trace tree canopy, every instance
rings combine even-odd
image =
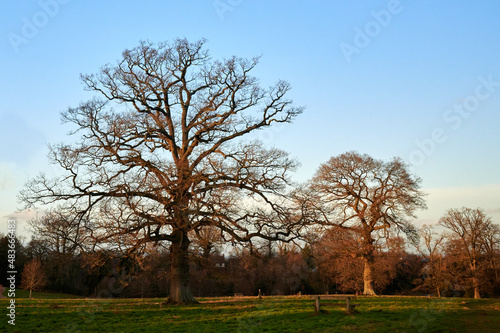
[[[309,185],[309,195],[303,197],[304,206],[309,211],[308,215],[318,223],[323,225],[353,230],[357,233],[363,246],[360,255],[365,261],[365,294],[375,294],[373,287],[373,262],[374,244],[377,231],[386,231],[392,228],[401,231],[412,237],[416,236],[416,231],[410,219],[414,217],[414,210],[426,207],[423,198],[424,194],[420,191],[420,179],[409,172],[408,167],[401,159],[397,158],[387,162],[375,159],[368,155],[355,152],[349,152],[333,157],[327,162],[321,165]]]
[[[283,202],[290,174],[298,164],[283,151],[275,148],[266,148],[261,142],[242,140],[251,132],[268,127],[275,123],[287,123],[304,110],[285,97],[291,86],[283,80],[266,89],[261,87],[258,79],[250,75],[259,58],[247,59],[233,57],[223,60],[212,60],[204,46],[205,40],[192,43],[182,38],[171,43],[141,42],[139,46],[124,52],[116,64],[105,65],[98,73],[80,76],[87,90],[95,92],[97,96],[62,113],[63,121],[74,125],[75,129],[71,134],[79,139],[75,144],[60,143],[50,146],[50,160],[64,170],[64,176],[54,179],[41,175],[27,183],[20,195],[27,207],[56,204],[73,216],[93,247],[112,248],[125,254],[141,251],[147,243],[169,241],[172,261],[170,300],[176,303],[194,303],[188,284],[188,249],[190,238],[204,228],[215,227],[225,241],[246,242],[257,236],[269,239],[286,239],[299,224]]]

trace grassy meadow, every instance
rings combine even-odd
[[[24,294],[20,293],[16,301],[16,326],[7,324],[8,317],[4,313],[0,326],[0,331],[15,332],[191,332],[370,332],[498,332],[500,328],[500,299],[483,299],[479,300],[458,298],[384,297],[361,297],[351,303],[357,304],[356,313],[352,315],[346,313],[344,306],[336,306],[335,303],[344,304],[344,301],[322,301],[327,305],[322,305],[322,313],[315,314],[313,302],[308,296],[266,297],[260,301],[255,297],[229,298],[199,298],[200,304],[189,306],[173,306],[165,304],[165,299],[98,299],[72,298],[68,295],[35,293],[32,300],[26,299]],[[0,299],[1,306],[6,309],[9,299]]]

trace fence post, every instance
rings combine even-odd
[[[348,313],[351,314],[352,312],[352,310],[350,304],[350,297],[346,297],[346,308]]]

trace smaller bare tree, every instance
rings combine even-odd
[[[436,291],[437,297],[441,297],[441,290],[445,281],[444,276],[443,257],[442,253],[445,236],[443,233],[437,233],[432,226],[426,225],[424,224],[420,230],[420,243],[415,244],[417,251],[427,260],[427,264],[425,268],[427,276],[416,289],[424,289],[428,288]]]
[[[411,219],[415,217],[414,212],[418,209],[426,208],[424,198],[425,194],[420,191],[420,179],[410,173],[408,165],[401,158],[395,158],[390,161],[376,160],[368,155],[355,152],[348,152],[334,157],[320,166],[316,174],[309,183],[309,192],[297,199],[306,217],[316,224],[339,229],[346,229],[355,233],[362,248],[360,257],[364,260],[363,278],[364,282],[364,295],[375,295],[374,282],[374,270],[376,246],[377,239],[385,237],[391,229],[403,232],[410,238],[416,235],[415,227],[411,223]]]
[[[480,271],[480,262],[482,257],[484,244],[483,243],[483,236],[489,232],[492,223],[490,218],[486,216],[482,209],[473,209],[464,207],[460,209],[451,209],[441,218],[439,223],[443,226],[452,231],[450,238],[451,241],[456,240],[464,257],[464,261],[468,266],[470,273],[470,277],[474,291],[474,298],[480,298],[480,285],[479,281]]]
[[[489,269],[492,271],[494,279],[494,284],[499,284],[500,280],[499,272],[500,260],[500,225],[491,223],[487,226],[483,236],[482,244],[484,253],[488,262]]]
[[[41,261],[38,259],[33,259],[25,265],[22,273],[21,280],[21,288],[26,289],[30,291],[29,298],[30,300],[32,297],[32,291],[35,290],[35,291],[40,290],[46,285],[46,278],[44,270]]]

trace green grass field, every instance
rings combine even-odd
[[[478,300],[458,298],[443,299],[410,297],[361,297],[352,303],[358,304],[356,313],[352,315],[347,314],[344,307],[331,305],[321,306],[327,311],[319,314],[314,313],[313,301],[306,296],[298,297],[269,297],[259,300],[255,297],[233,298],[199,298],[200,304],[191,306],[172,306],[164,304],[165,299],[72,299],[64,295],[59,299],[50,298],[34,299],[17,298],[16,303],[16,326],[9,325],[7,314],[8,299],[0,300],[4,313],[0,326],[0,331],[13,332],[267,332],[450,332],[500,332],[500,299],[484,299]],[[36,293],[34,297],[55,296],[52,294],[44,294]],[[325,301],[325,303],[334,303],[338,301]]]

